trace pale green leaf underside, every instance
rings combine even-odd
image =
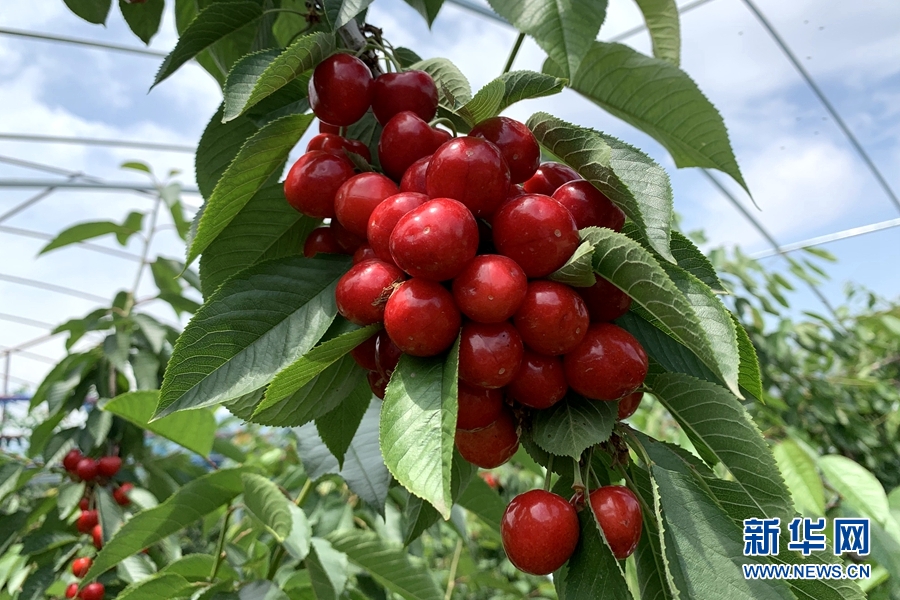
[[[680,62],[680,22],[678,8],[675,0],[635,0],[641,10],[651,38],[653,53],[654,57],[668,61],[677,67]]]
[[[212,449],[217,425],[215,418],[210,410],[202,409],[194,410],[171,415],[155,421],[150,422],[158,402],[159,391],[139,391],[121,394],[103,405],[102,409],[123,418],[148,431],[152,432],[203,456],[208,456]]]
[[[421,70],[427,72],[434,80],[437,87],[440,104],[453,111],[467,103],[472,97],[470,85],[467,79],[453,63],[443,58],[431,58],[410,65],[409,70]]]
[[[791,493],[798,511],[804,516],[815,517],[825,515],[825,496],[824,487],[813,460],[797,443],[790,439],[786,439],[772,446],[773,455],[784,478],[787,487]]]
[[[583,242],[576,250],[563,266],[553,273],[548,276],[549,279],[575,287],[590,287],[596,283],[596,279],[593,268],[593,257],[594,247],[588,242]]]
[[[608,440],[616,420],[618,403],[612,402],[589,400],[577,395],[571,394],[548,409],[536,412],[533,422],[533,441],[545,451],[558,456],[567,456],[578,459],[587,448]]]
[[[250,513],[254,515],[279,542],[283,542],[291,532],[293,524],[289,501],[284,495],[276,484],[267,478],[253,473],[243,473],[241,477],[244,489],[243,493],[245,505]]]

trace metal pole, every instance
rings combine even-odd
[[[148,183],[80,181],[65,181],[30,179],[0,179],[0,188],[20,188],[24,189],[35,188],[54,188],[80,190],[124,191],[155,192],[159,191],[155,185]],[[197,188],[181,188],[181,193],[196,194],[200,193]]]
[[[900,226],[900,218],[880,222],[848,229],[825,235],[812,238],[791,244],[787,244],[781,247],[783,253],[788,253],[832,242],[851,238]],[[755,259],[769,257],[779,253],[767,250],[751,255]]]
[[[0,28],[0,35],[8,35],[44,41],[77,45],[107,50],[130,53],[158,58],[168,56],[167,52],[160,51],[128,46],[98,42],[82,39],[56,35],[52,35],[7,28]]]
[[[149,142],[92,138],[70,137],[9,133],[0,133],[0,140],[5,140],[29,142],[53,143],[83,145],[90,145],[131,148],[177,152],[192,153],[196,151],[195,147],[184,145]]]

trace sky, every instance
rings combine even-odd
[[[682,15],[682,67],[723,114],[739,164],[759,209],[724,174],[718,177],[783,245],[900,216],[823,107],[741,0],[712,0]],[[30,40],[0,34],[0,132],[121,139],[194,146],[222,98],[216,82],[193,62],[147,93],[161,59]],[[900,5],[896,0],[868,0],[850,3],[837,0],[755,0],[758,5],[819,84],[896,192],[900,189]],[[46,335],[50,326],[91,311],[99,303],[9,282],[9,276],[49,282],[107,298],[134,280],[138,263],[132,258],[113,257],[74,246],[36,257],[46,240],[10,234],[9,228],[51,234],[82,220],[123,220],[131,210],[147,211],[153,206],[148,196],[127,192],[55,192],[0,224],[0,350]],[[767,243],[697,169],[679,169],[657,142],[568,90],[561,95],[515,104],[506,114],[523,120],[540,109],[569,121],[610,133],[646,151],[669,171],[683,230],[706,230],[710,246],[737,245],[750,254],[770,249]],[[445,56],[458,65],[477,89],[501,73],[515,38],[514,30],[447,2],[430,31],[420,16],[401,0],[379,0],[370,7],[368,21],[380,27],[392,44],[410,47],[423,57]],[[147,182],[145,175],[120,169],[122,162],[137,160],[149,164],[160,179],[174,168],[182,185],[194,188],[192,154],[183,153],[0,140],[0,179],[56,179],[61,175],[10,164],[3,159],[27,161],[115,181]],[[861,284],[894,301],[900,296],[900,227],[822,246],[839,258],[822,290],[831,303],[841,304],[847,283]],[[114,7],[106,27],[87,24],[70,13],[61,0],[22,1],[0,0],[0,27],[140,46]],[[65,355],[62,335],[12,356],[8,391],[33,390],[57,359]],[[634,0],[611,0],[600,39],[607,40],[642,23]],[[182,245],[166,221],[151,245],[151,255],[182,257]],[[540,70],[545,54],[530,40],[525,41],[513,68]],[[177,41],[171,10],[167,10],[162,27],[149,47],[168,52]],[[41,191],[0,187],[0,214]],[[791,300],[796,309],[822,310],[811,293],[800,289]],[[180,320],[166,305],[148,303],[147,310],[173,325]],[[649,54],[649,36],[644,31],[622,42]],[[153,293],[152,279],[146,273],[138,290],[139,299]],[[137,255],[142,251],[142,242],[134,238],[125,251]],[[185,193],[184,202],[196,209],[201,198]],[[765,258],[767,267],[783,268],[783,259]],[[95,243],[121,249],[112,238]],[[12,323],[5,315],[34,322]],[[298,157],[306,143],[303,139],[293,154]]]

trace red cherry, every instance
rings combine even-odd
[[[82,557],[74,560],[72,566],[72,571],[76,578],[82,578],[89,570],[92,564],[92,559],[87,557]]]
[[[460,453],[467,461],[479,467],[488,469],[497,467],[507,462],[518,450],[519,440],[516,424],[512,411],[504,406],[497,420],[486,427],[471,431],[457,429],[455,436],[455,443]]]
[[[399,189],[395,183],[383,175],[371,172],[367,172],[353,176],[341,185],[336,194],[334,202],[335,213],[338,220],[349,232],[361,237],[365,237],[370,216],[375,207],[388,197],[399,193]]]
[[[535,575],[547,575],[561,567],[575,551],[580,535],[579,521],[574,507],[562,497],[545,490],[535,489],[516,496],[505,509],[501,522],[501,539],[508,558],[519,570]]]
[[[579,229],[592,226],[608,228],[620,232],[625,222],[625,213],[592,184],[585,180],[577,180],[565,184],[560,187],[551,196],[570,211]]]
[[[352,349],[350,354],[354,361],[364,369],[368,371],[375,370],[376,366],[375,351],[376,353],[376,342],[377,334],[375,334]]]
[[[506,198],[510,182],[509,170],[498,148],[493,144],[480,138],[470,137],[462,137],[448,141],[434,152],[426,172],[426,186],[428,195],[433,198],[438,197],[452,198],[463,203],[477,216],[491,216]]]
[[[425,121],[433,119],[437,111],[438,101],[438,95],[437,88],[432,78],[428,73],[418,70],[411,70],[398,73],[389,73],[381,75],[375,79],[373,90],[372,109],[377,121],[384,126],[393,116],[403,111],[411,111]]]
[[[388,176],[395,180],[400,180],[404,173],[413,163],[421,158],[432,155],[435,151],[446,139],[447,134],[431,127],[427,123],[411,111],[403,111],[391,118],[384,127],[378,145],[378,154],[381,167]]]
[[[319,227],[311,231],[304,243],[303,253],[306,258],[314,258],[318,253],[333,254],[345,254],[344,250],[338,243],[333,230],[329,227]]]
[[[318,128],[319,133],[340,134],[340,126],[330,124],[320,120]]]
[[[376,323],[382,320],[387,300],[396,284],[404,279],[404,274],[395,266],[377,259],[372,259],[352,266],[338,281],[335,292],[335,298],[339,314],[353,323],[362,326]]]
[[[104,585],[98,582],[94,582],[89,584],[82,589],[79,596],[81,600],[104,600],[105,590]]]
[[[368,147],[360,141],[347,139],[339,135],[325,133],[321,133],[312,138],[307,146],[307,152],[314,150],[320,150],[343,158],[347,157],[346,151],[357,154],[364,158],[366,162],[371,162],[371,155]]]
[[[117,456],[105,456],[98,460],[98,470],[100,475],[107,477],[114,477],[121,467],[122,463],[122,459]]]
[[[475,219],[469,210],[461,203],[448,198],[436,198],[421,205],[401,217],[390,235],[390,251],[395,263],[402,269],[414,277],[437,281],[443,281],[455,277],[476,254],[478,247],[478,229]]]
[[[334,218],[334,203],[335,195],[342,184],[354,174],[353,164],[347,159],[320,151],[312,151],[301,156],[291,168],[284,182],[284,191],[286,199],[291,206],[305,215],[317,218]]]
[[[65,593],[65,598],[76,598],[78,591],[78,583],[72,583],[67,586]]]
[[[426,176],[427,168],[430,162],[431,155],[430,155],[417,160],[408,167],[404,173],[400,183],[400,188],[401,192],[415,192],[423,194],[427,194],[426,181]]]
[[[375,369],[385,380],[389,380],[393,372],[397,366],[403,353],[401,349],[393,341],[385,330],[381,330],[376,336],[375,349]]]
[[[614,285],[601,277],[597,277],[597,281],[593,286],[576,290],[585,302],[592,322],[611,322],[628,312],[632,301],[630,297]]]
[[[464,325],[461,332],[459,356],[459,379],[484,388],[500,388],[509,383],[518,371],[523,356],[524,348],[518,331],[508,322],[489,324],[470,322]]]
[[[384,314],[385,331],[402,351],[413,356],[432,356],[442,352],[450,347],[458,335],[461,322],[461,317],[450,293],[439,284],[428,280],[414,278],[403,283],[388,300]]]
[[[367,373],[367,381],[371,391],[374,395],[383,400],[385,396],[388,380],[381,376],[378,372],[373,370]]]
[[[79,462],[84,458],[81,452],[77,449],[73,449],[68,452],[64,458],[62,463],[64,468],[71,473],[75,473]]]
[[[554,356],[567,353],[579,345],[588,330],[589,322],[587,311],[583,301],[571,287],[557,282],[538,280],[529,283],[524,300],[514,318],[514,322],[526,346],[537,353]]]
[[[84,511],[88,510],[90,505],[90,501],[89,498],[85,497],[79,501],[79,506],[80,510]]]
[[[648,358],[642,346],[629,332],[615,325],[608,323],[591,324],[583,340],[564,357],[564,365],[567,379],[572,389],[588,398],[609,401],[616,400],[635,391],[643,382],[648,370]]]
[[[518,263],[528,277],[542,277],[550,274],[564,265],[577,248],[580,242],[576,225],[570,213],[560,204],[548,196],[540,195],[525,195],[510,201],[503,205],[492,221],[493,231],[493,239],[499,253],[510,257]]]
[[[86,534],[90,532],[99,522],[97,510],[84,510],[79,516],[76,522],[76,527],[79,532]]]
[[[569,167],[560,163],[552,162],[545,162],[540,165],[536,173],[528,180],[523,185],[524,190],[530,194],[540,194],[551,196],[561,186],[570,181],[581,179],[581,176],[575,171]]]
[[[626,558],[632,554],[636,548],[640,539],[642,530],[642,512],[640,504],[636,496],[629,488],[622,486],[606,486],[593,490],[589,496],[590,504],[600,526],[615,557],[621,560]]]
[[[379,258],[393,262],[393,258],[390,252],[390,236],[398,221],[407,213],[428,201],[428,197],[423,194],[412,192],[402,192],[387,198],[372,210],[367,227],[367,236],[369,243]]]
[[[456,428],[462,430],[475,430],[489,426],[499,418],[504,407],[503,394],[501,390],[484,388],[459,380],[458,385],[458,411]]]
[[[365,243],[365,239],[350,232],[340,224],[340,222],[333,218],[329,226],[332,229],[334,237],[338,244],[343,250],[345,254],[354,254],[356,250]]]
[[[622,398],[618,402],[618,420],[623,420],[633,415],[636,411],[643,397],[643,392],[635,392]]]
[[[565,395],[568,389],[568,384],[566,379],[562,361],[559,357],[542,355],[526,349],[521,365],[515,376],[507,386],[506,391],[509,397],[526,406],[538,409],[546,409],[560,401]]]
[[[101,549],[103,545],[103,534],[101,525],[96,524],[91,531],[92,541],[96,549]]]
[[[82,458],[78,463],[76,467],[76,473],[78,477],[85,481],[92,481],[98,476],[98,464],[94,459],[88,458]]]
[[[357,264],[365,260],[376,259],[378,258],[371,246],[363,243],[354,253],[352,259],[352,264]],[[384,261],[391,263],[391,261]]]
[[[524,182],[534,175],[540,163],[540,149],[538,143],[530,130],[525,124],[507,117],[498,116],[479,122],[468,135],[485,139],[498,147],[510,171],[511,182],[515,184]]]
[[[525,273],[515,261],[503,255],[482,254],[476,257],[467,264],[459,275],[454,279],[452,287],[454,298],[462,313],[474,321],[485,323],[497,323],[505,321],[512,317],[523,301],[527,286],[527,279]]]
[[[332,125],[347,126],[359,120],[372,104],[373,78],[370,70],[361,60],[348,54],[335,54],[322,61],[315,69],[312,77],[309,81],[308,94],[310,106],[315,114],[323,121]]]
[[[488,484],[488,486],[495,490],[499,488],[500,483],[496,475],[490,472],[481,471],[478,474],[484,482]]]
[[[127,494],[135,487],[131,482],[126,482],[114,490],[112,495],[117,504],[121,506],[127,506],[132,502]]]

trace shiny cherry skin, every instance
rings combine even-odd
[[[350,351],[350,355],[357,364],[367,371],[372,371],[376,370],[376,357],[375,359],[377,333],[359,344]]]
[[[385,173],[395,181],[399,181],[405,172],[415,161],[433,154],[449,137],[447,133],[429,126],[427,122],[411,111],[403,111],[391,118],[384,127],[378,145],[378,154],[380,163]]]
[[[470,431],[480,429],[488,426],[499,418],[504,408],[503,394],[501,390],[484,388],[460,380],[458,384],[458,400],[457,429]]]
[[[476,255],[478,247],[478,226],[472,213],[460,202],[447,198],[435,198],[408,212],[399,219],[390,236],[390,251],[395,264],[414,277],[437,281],[442,281],[455,278]]]
[[[460,337],[460,342],[458,376],[460,380],[485,388],[500,388],[508,384],[515,375],[520,366],[524,350],[520,335],[514,326],[508,322],[489,324],[469,322],[463,326]]]
[[[375,369],[385,380],[389,380],[393,372],[398,364],[403,352],[391,338],[385,330],[381,330],[376,336],[375,351]]]
[[[581,342],[564,357],[564,365],[567,379],[572,389],[590,399],[613,401],[633,392],[644,382],[648,369],[648,358],[642,346],[629,332],[611,323],[592,324]]]
[[[585,288],[578,288],[578,292],[587,306],[591,322],[610,322],[624,315],[630,308],[632,300],[629,296],[604,278],[598,276],[595,285]]]
[[[333,230],[334,237],[338,244],[344,251],[345,254],[353,255],[366,241],[365,238],[356,235],[347,230],[337,219],[332,219],[329,227]]]
[[[552,162],[545,162],[540,164],[537,171],[530,179],[523,183],[523,187],[526,192],[530,194],[540,194],[551,196],[561,185],[582,178],[574,169],[560,163]]]
[[[472,129],[469,135],[475,137],[479,137],[491,142],[498,147],[510,171],[510,177],[513,184],[523,183],[535,174],[540,164],[540,149],[538,143],[530,130],[525,124],[507,117],[499,116],[490,118],[479,123]]]
[[[78,463],[76,467],[76,473],[78,477],[85,481],[93,481],[98,475],[98,464],[94,459],[88,458],[82,458]]]
[[[506,463],[515,453],[519,446],[519,439],[516,422],[512,411],[507,407],[503,407],[499,417],[492,423],[486,427],[474,431],[456,429],[455,440],[456,446],[463,458],[476,466],[487,469],[494,468]]]
[[[341,157],[346,157],[346,152],[351,152],[362,156],[366,162],[371,162],[371,154],[367,146],[360,141],[348,139],[338,135],[326,133],[320,133],[312,138],[307,146],[307,151],[316,150],[320,150]]]
[[[86,497],[83,497],[79,502],[79,506],[80,510],[85,511],[89,510],[90,504],[90,499]]]
[[[537,280],[529,283],[524,300],[514,318],[514,322],[526,346],[537,353],[553,356],[567,353],[577,347],[581,342],[588,330],[589,322],[588,313],[583,301],[571,287],[557,282],[542,280]]]
[[[114,490],[112,495],[117,504],[121,506],[126,506],[130,505],[131,501],[128,495],[131,490],[134,489],[134,485],[130,482],[126,482]]]
[[[400,183],[400,188],[401,192],[415,192],[423,194],[427,194],[426,181],[426,175],[428,164],[429,166],[431,155],[419,159],[410,165],[404,173]]]
[[[364,62],[349,54],[334,54],[319,63],[309,81],[308,94],[310,106],[320,120],[335,126],[348,126],[359,120],[371,106],[374,81],[371,72]]]
[[[428,195],[433,198],[440,197],[452,198],[461,202],[470,209],[476,217],[491,216],[506,198],[510,183],[509,170],[498,147],[484,139],[473,137],[460,137],[447,142],[435,151],[428,166],[426,174],[426,187]]]
[[[635,392],[622,398],[618,402],[618,407],[617,416],[618,420],[623,420],[633,415],[636,411],[643,397],[643,392]]]
[[[335,299],[338,311],[343,317],[355,324],[362,326],[380,322],[384,315],[385,305],[395,285],[404,280],[404,274],[396,266],[377,259],[371,259],[352,266],[338,281],[335,291]]]
[[[381,75],[375,79],[373,89],[372,108],[375,118],[380,124],[384,125],[395,115],[403,111],[411,111],[425,121],[433,119],[437,111],[438,101],[438,92],[434,80],[428,73],[418,70],[410,70],[397,73],[388,73]]]
[[[352,264],[357,264],[365,260],[374,259],[378,258],[371,246],[367,244],[362,244],[354,253],[352,259]],[[392,261],[385,261],[390,263]]]
[[[505,256],[493,254],[483,254],[477,256],[466,265],[453,281],[452,289],[455,300],[462,313],[474,321],[482,323],[500,323],[509,319],[515,314],[524,299],[527,286],[527,277],[519,265],[513,260]]]
[[[78,583],[72,583],[67,586],[65,593],[65,597],[70,599],[75,598],[78,592]]]
[[[372,172],[366,172],[354,176],[343,183],[336,193],[334,201],[334,209],[337,220],[350,232],[362,238],[366,236],[369,219],[373,210],[386,198],[400,192],[395,183],[386,176]]]
[[[286,199],[291,206],[305,215],[317,218],[334,218],[334,201],[336,192],[345,181],[354,175],[353,164],[347,159],[318,150],[309,152],[300,157],[291,168],[284,182],[284,191]]]
[[[387,198],[372,210],[367,227],[367,238],[376,255],[381,259],[393,262],[393,258],[390,251],[390,237],[398,221],[406,214],[429,200],[426,195],[414,192],[402,192]]]
[[[95,510],[86,510],[81,513],[76,521],[76,529],[81,533],[89,533],[99,522],[98,512]]]
[[[81,452],[77,448],[69,451],[66,455],[63,460],[63,467],[71,473],[75,473],[77,468],[78,463],[84,458]]]
[[[622,486],[606,486],[594,490],[590,493],[589,500],[591,507],[615,557],[621,560],[626,558],[634,552],[640,540],[642,529],[642,512],[639,500],[629,488]]]
[[[552,273],[564,265],[577,248],[580,242],[577,228],[571,214],[560,204],[548,196],[530,194],[512,200],[503,205],[493,219],[493,239],[499,253],[507,256],[516,261],[530,278],[543,277]]]
[[[587,227],[605,227],[619,232],[625,224],[625,213],[592,184],[584,179],[563,184],[551,196],[570,211],[579,230]]]
[[[303,253],[306,258],[314,258],[318,253],[331,254],[346,254],[344,250],[338,243],[333,230],[329,227],[318,227],[309,234],[304,242]]]
[[[458,336],[461,323],[461,317],[450,293],[438,283],[414,277],[400,285],[388,300],[384,314],[384,326],[387,333],[402,352],[419,357],[434,356],[448,349]]]
[[[501,520],[501,540],[510,562],[520,570],[535,575],[548,575],[562,566],[573,555],[580,536],[580,527],[577,514],[573,506],[562,497],[548,491],[535,489],[516,496],[506,508]]]
[[[563,399],[568,389],[568,384],[566,379],[562,360],[558,357],[539,354],[530,350],[526,350],[519,369],[514,377],[505,389],[508,396],[522,405],[537,409],[547,409]]]
[[[75,577],[79,578],[83,578],[86,573],[88,572],[93,562],[91,558],[87,557],[82,557],[74,560],[72,564],[72,571]]]
[[[384,399],[389,380],[384,378],[381,374],[374,370],[367,373],[367,382],[373,394],[380,399]]]
[[[319,122],[318,129],[319,133],[328,133],[338,135],[340,134],[340,126],[334,125],[329,124],[320,120]]]
[[[101,549],[103,545],[103,534],[101,524],[96,524],[91,531],[92,541],[96,549]]]
[[[116,456],[105,456],[100,458],[97,465],[99,474],[106,477],[114,477],[121,467],[122,461],[120,457]]]
[[[82,600],[104,600],[105,594],[105,588],[103,584],[98,582],[87,584],[80,592],[79,597]]]

